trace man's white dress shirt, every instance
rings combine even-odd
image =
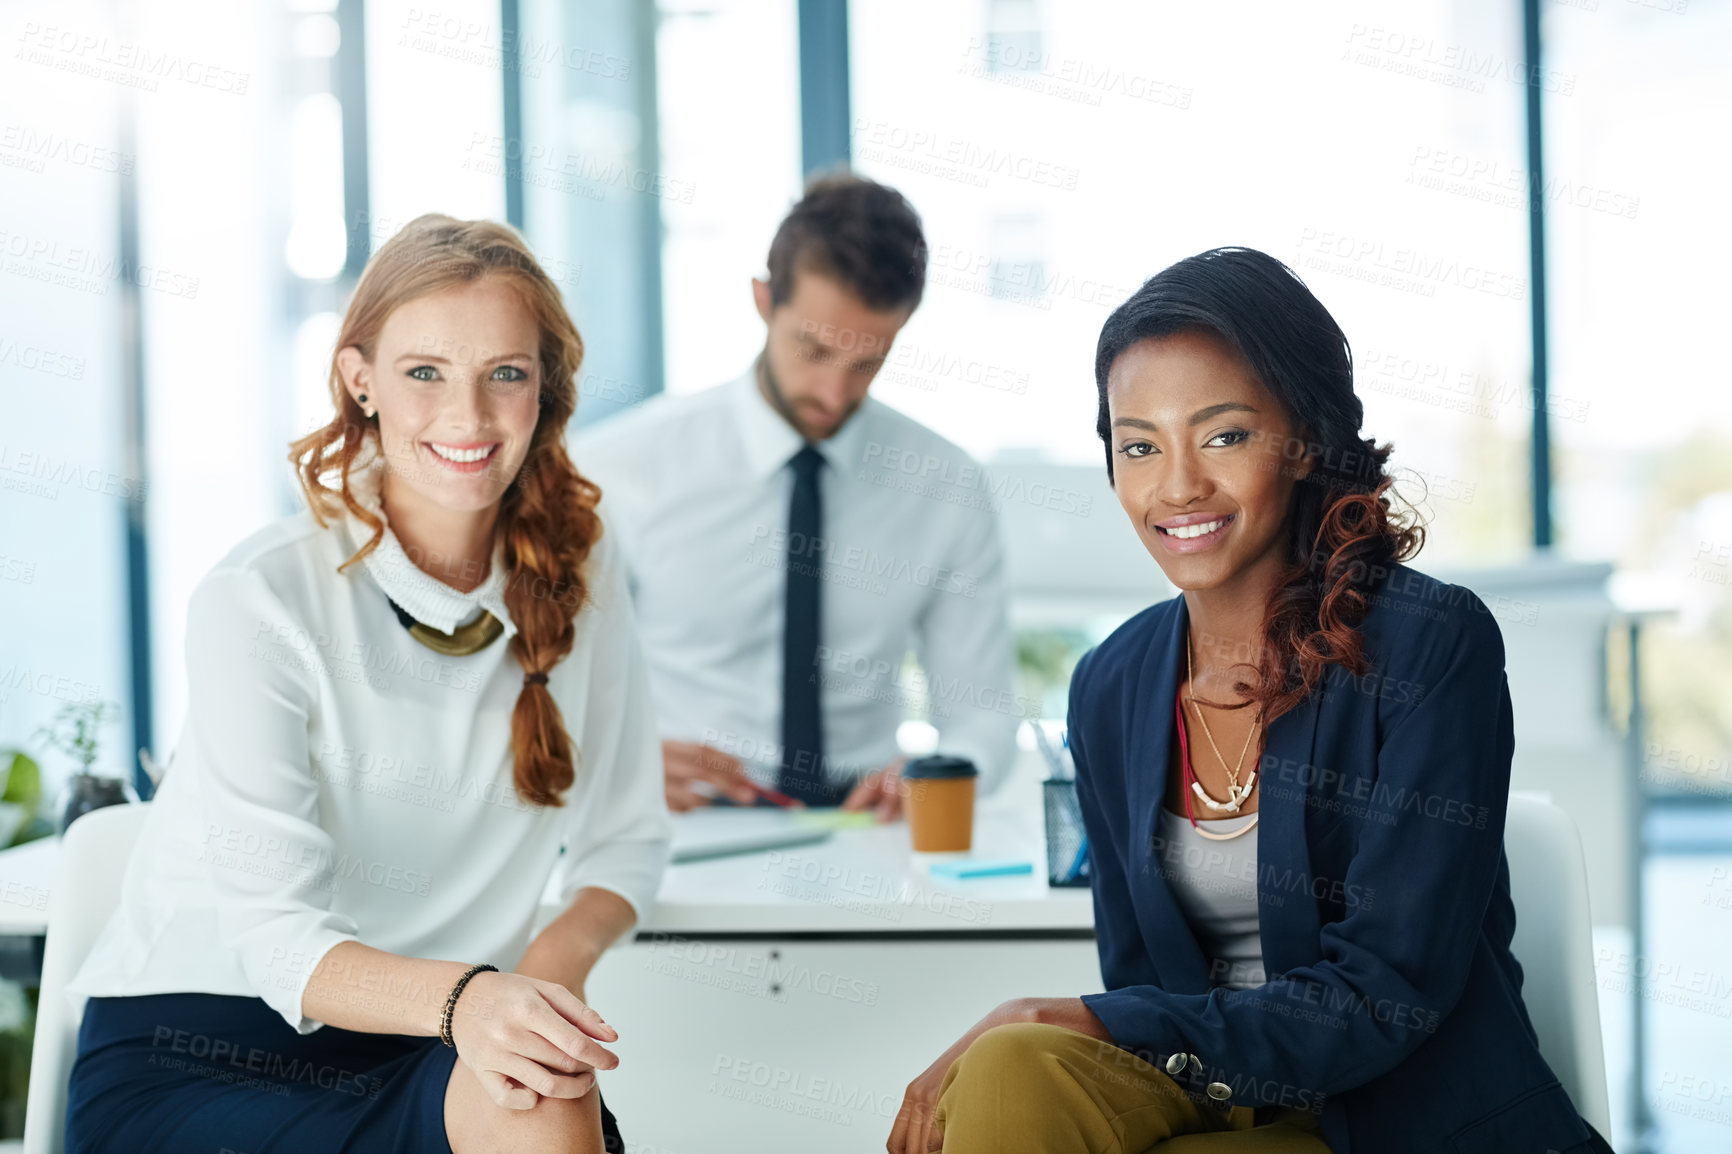
[[[324,1025],[302,1014],[302,990],[324,952],[346,939],[402,955],[516,966],[527,948],[538,904],[552,877],[562,903],[590,885],[617,892],[642,918],[654,900],[672,839],[650,689],[615,535],[607,526],[585,562],[591,600],[578,613],[573,651],[549,672],[549,684],[575,751],[576,778],[561,807],[535,807],[519,799],[512,784],[511,717],[525,674],[507,646],[516,629],[505,607],[502,547],[481,587],[461,593],[418,570],[388,527],[379,548],[345,574],[337,570],[369,536],[366,527],[346,514],[322,528],[306,512],[271,525],[242,542],[199,583],[190,599],[186,643],[189,708],[182,735],[126,869],[121,903],[68,989],[73,997],[197,992],[261,997],[301,1034]],[[387,595],[419,621],[446,632],[490,609],[506,633],[473,656],[445,657],[414,640],[393,613]],[[377,459],[352,478],[358,500],[379,512]]]
[[[781,674],[787,564],[816,564],[821,581],[820,690],[827,780],[840,780],[883,767],[900,755],[895,734],[911,703],[929,699],[940,751],[970,757],[981,771],[980,789],[990,790],[1009,773],[1023,698],[1017,696],[1003,582],[1002,551],[993,499],[982,467],[950,441],[869,395],[841,429],[821,443],[822,541],[789,541],[787,523],[794,476],[787,463],[805,442],[759,392],[754,368],[732,382],[693,394],[657,397],[576,434],[572,449],[577,468],[604,489],[601,508],[620,534],[663,738],[702,742],[742,759],[754,781],[774,786],[780,760]],[[919,656],[919,669],[903,668],[911,647]]]

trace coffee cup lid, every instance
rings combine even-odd
[[[912,759],[906,762],[901,773],[904,779],[939,779],[976,777],[979,771],[970,759],[953,755],[933,754]]]

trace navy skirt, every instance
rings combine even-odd
[[[443,1121],[445,1091],[457,1054],[437,1038],[355,1032],[327,1025],[307,1035],[299,1034],[260,998],[196,993],[88,998],[69,1085],[65,1149],[68,1154],[211,1154],[225,1149],[246,1154],[373,1154],[453,1154]],[[624,1152],[615,1121],[603,1102],[601,1112],[606,1151]]]

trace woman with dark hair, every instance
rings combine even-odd
[[[122,900],[69,989],[87,997],[69,1088],[65,1146],[69,1154],[358,1151],[446,1154],[502,1150],[621,1151],[624,1143],[595,1083],[619,1036],[583,998],[591,968],[653,902],[671,841],[653,704],[618,547],[595,507],[600,494],[564,450],[584,347],[557,290],[515,229],[429,213],[410,222],[369,259],[335,340],[328,378],[332,417],[290,448],[309,509],[248,535],[200,581],[187,608],[187,725],[127,867]],[[563,908],[542,926],[538,907],[550,891]]]
[[[942,1150],[1426,1152],[1608,1152],[1541,1057],[1521,997],[1522,971],[1509,949],[1515,923],[1502,844],[1514,733],[1500,628],[1477,595],[1403,565],[1423,544],[1423,531],[1392,510],[1389,446],[1361,436],[1348,342],[1331,316],[1289,268],[1259,251],[1223,247],[1179,262],[1150,279],[1106,321],[1097,349],[1098,428],[1115,494],[1178,596],[1137,614],[1080,660],[1071,680],[1069,730],[1090,854],[1103,994],[1019,999],[992,1011],[910,1085],[888,1146],[897,1154]]]

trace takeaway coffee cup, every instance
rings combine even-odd
[[[902,771],[913,850],[917,852],[964,852],[971,848],[977,768],[968,758],[935,754],[908,760]]]

